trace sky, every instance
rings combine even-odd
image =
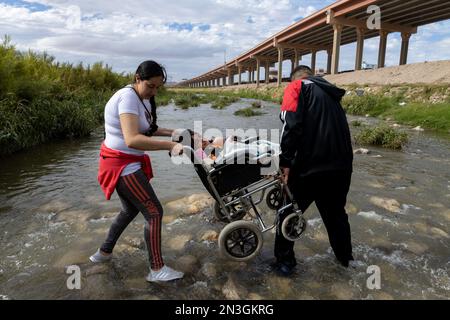
[[[57,61],[64,62],[91,64],[98,61],[102,61],[112,67],[114,71],[127,73],[135,71],[140,62],[152,59],[166,66],[170,81],[178,81],[200,75],[229,61],[288,26],[334,2],[327,0],[145,0],[138,1],[106,0],[0,0],[0,36],[9,35],[18,50],[45,52],[55,57]],[[418,28],[419,32],[411,38],[409,58],[409,63],[450,59],[450,20]],[[387,65],[398,65],[401,41],[400,34],[390,34],[387,52]],[[355,44],[343,46],[341,53],[341,70],[354,69]],[[365,41],[364,62],[376,64],[378,52],[378,38]],[[320,52],[317,58],[317,68],[326,68],[326,52]],[[285,75],[290,71],[290,62],[284,62]],[[310,56],[304,56],[302,63],[310,64]]]

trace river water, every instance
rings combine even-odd
[[[403,152],[372,148],[369,155],[355,155],[353,182],[348,199],[348,210],[358,268],[349,270],[339,267],[331,253],[325,229],[315,206],[307,210],[308,228],[302,240],[295,245],[299,264],[294,275],[288,279],[273,274],[268,266],[273,257],[273,232],[264,234],[264,246],[260,256],[247,263],[230,262],[220,257],[216,240],[205,240],[204,233],[219,233],[224,225],[214,219],[210,208],[193,215],[181,214],[175,210],[166,210],[163,231],[163,253],[167,264],[186,271],[185,279],[167,284],[150,284],[145,281],[148,265],[142,239],[143,217],[138,217],[127,229],[118,244],[111,263],[99,266],[88,263],[88,258],[99,246],[120,206],[116,195],[109,201],[105,201],[96,180],[98,151],[103,137],[101,128],[88,139],[53,143],[3,159],[0,174],[0,299],[222,299],[226,298],[259,299],[450,299],[450,241],[450,137],[418,132],[405,128],[410,134],[410,143]],[[192,128],[195,120],[204,120],[203,128],[243,128],[280,129],[277,105],[263,102],[263,116],[242,119],[233,115],[234,110],[250,106],[252,101],[244,99],[223,110],[212,110],[209,105],[179,111],[172,105],[159,109],[159,124],[165,127]],[[206,191],[190,165],[174,166],[166,152],[151,152],[156,178],[151,182],[162,202],[190,206],[195,199],[203,199]],[[71,265],[79,265],[82,275],[81,290],[68,290],[66,268]],[[382,289],[368,289],[368,266],[379,266]],[[268,219],[275,216],[262,205]],[[376,119],[349,118],[374,123]]]

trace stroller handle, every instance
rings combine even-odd
[[[183,153],[186,154],[191,157],[192,160],[195,155],[195,151],[191,147],[187,146],[183,146]],[[169,156],[172,157],[172,154],[170,150],[169,152]]]

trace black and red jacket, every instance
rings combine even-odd
[[[350,132],[345,112],[340,103],[346,91],[331,84],[321,77],[309,77],[304,79],[292,82],[285,90],[283,102],[281,109],[281,119],[284,124],[281,141],[280,167],[291,168],[291,174],[295,176],[306,176],[316,173],[331,171],[352,171],[353,153]]]

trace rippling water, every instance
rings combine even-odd
[[[126,246],[128,240],[140,242],[143,218],[139,217],[126,231],[118,245],[115,258],[110,265],[93,268],[87,261],[88,257],[100,245],[114,216],[119,211],[119,202],[115,194],[112,201],[105,201],[96,180],[98,152],[103,133],[100,129],[88,139],[53,143],[3,159],[0,181],[0,298],[19,299],[137,298],[146,299],[224,298],[227,286],[231,283],[236,284],[240,297],[253,299],[448,299],[450,295],[449,261],[450,181],[450,138],[411,131],[411,142],[403,152],[371,148],[372,154],[355,156],[354,175],[348,202],[355,254],[361,267],[351,272],[340,268],[331,254],[325,229],[314,206],[305,213],[310,226],[304,237],[295,247],[300,266],[291,280],[274,276],[267,266],[272,257],[273,233],[266,233],[262,254],[252,261],[244,264],[229,262],[218,256],[217,243],[199,240],[202,233],[212,230],[220,232],[224,225],[213,220],[211,212],[184,218],[164,227],[163,236],[163,251],[169,264],[176,266],[180,258],[191,258],[193,267],[182,281],[165,285],[146,284],[144,280],[148,268],[143,248]],[[165,127],[193,127],[193,120],[204,120],[203,128],[250,128],[279,129],[278,106],[264,102],[263,117],[241,118],[233,116],[234,110],[251,105],[251,100],[243,100],[223,110],[212,110],[207,104],[184,111],[171,106],[160,108],[159,123]],[[152,160],[156,174],[153,184],[163,203],[205,191],[191,166],[174,166],[165,152],[151,152]],[[74,264],[79,265],[84,272],[82,291],[67,290],[65,267]],[[371,264],[381,267],[382,289],[373,291],[366,288],[366,270]],[[393,213],[376,204],[379,198],[398,200],[399,212]],[[189,239],[181,250],[171,246],[168,240],[178,237]],[[375,119],[359,119],[370,123]],[[205,272],[205,265],[214,271]]]

